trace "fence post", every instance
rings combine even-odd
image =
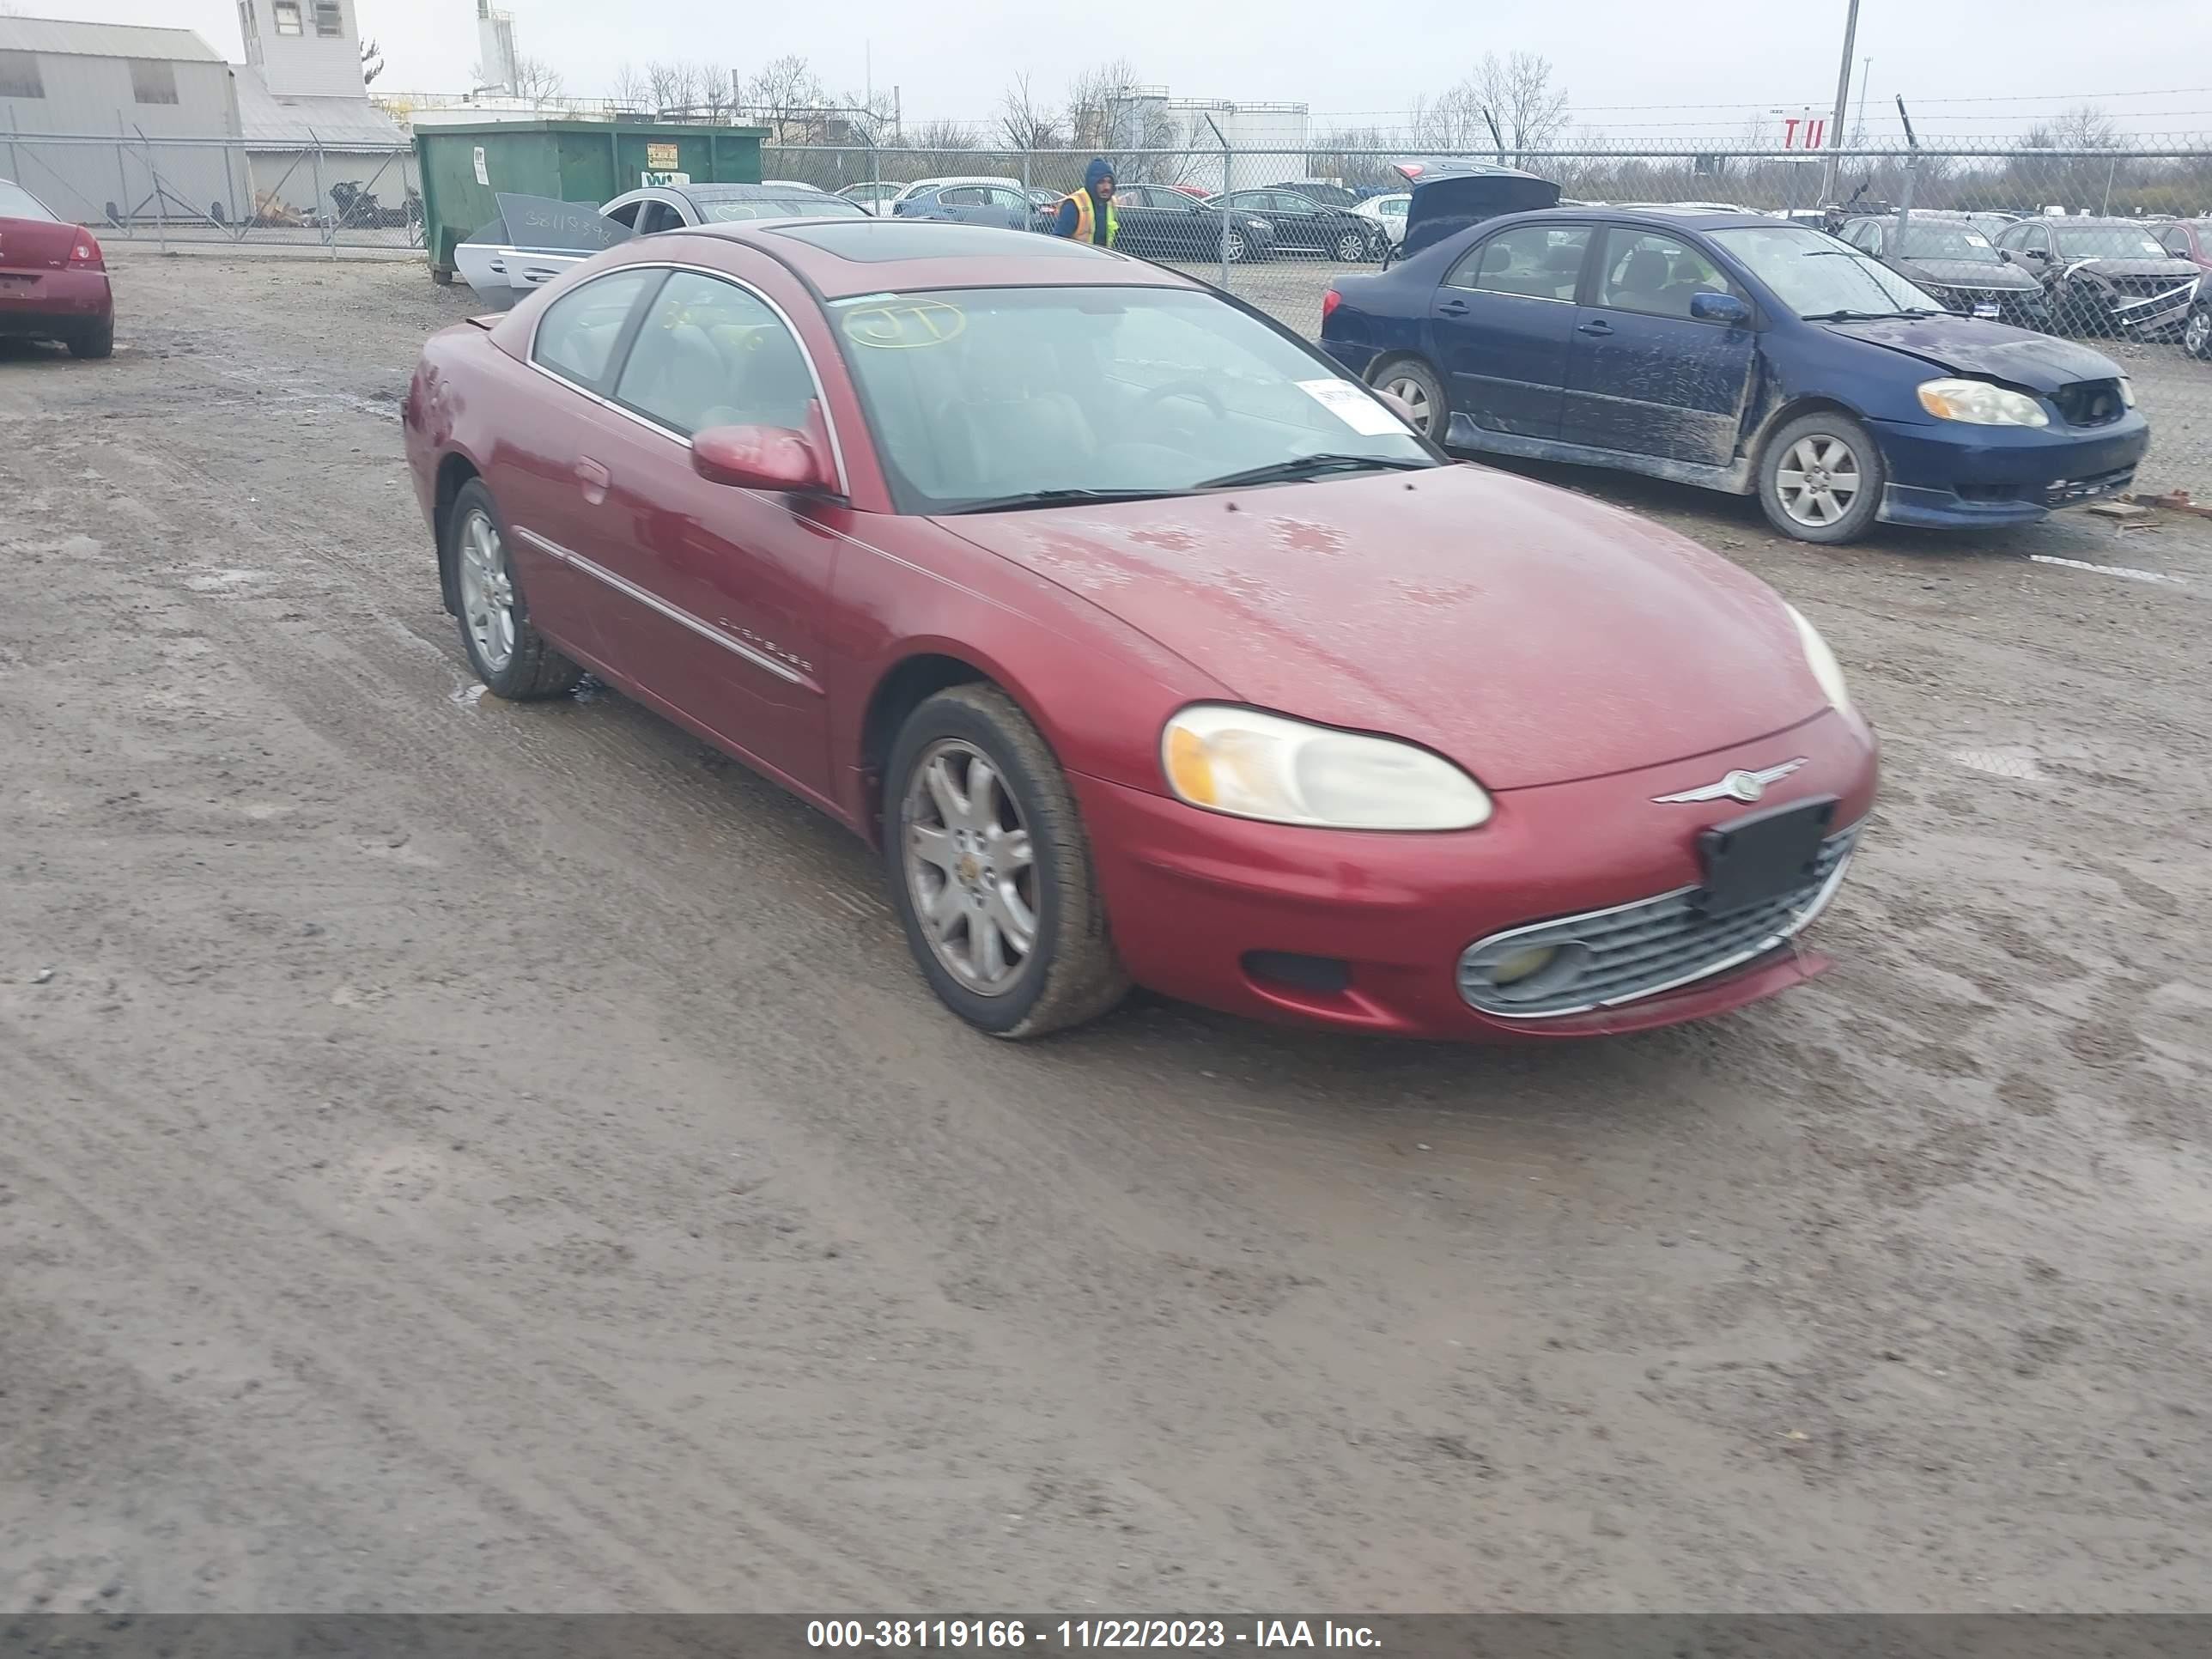
[[[1230,240],[1231,230],[1232,211],[1226,199],[1231,188],[1231,152],[1229,141],[1210,113],[1200,112],[1222,146],[1223,173],[1218,240],[1218,286],[1228,292],[1230,282]]]
[[[122,118],[118,115],[118,131],[115,154],[117,161],[119,197],[117,210],[119,223],[126,238],[136,240],[131,223],[136,217],[128,201],[130,190],[125,167],[125,154],[127,147],[124,135]]]
[[[320,166],[322,149],[319,136],[309,131],[313,148],[310,152],[311,176],[314,191],[313,214],[334,263],[337,257],[334,223],[323,211],[324,197]]]
[[[223,147],[225,173],[224,188],[234,227],[238,227],[233,240],[242,240],[243,216],[240,214],[235,178],[233,172],[236,152],[227,143]]]
[[[167,252],[166,229],[166,186],[152,157],[150,143],[142,127],[138,128],[156,210],[159,250],[165,255]]]

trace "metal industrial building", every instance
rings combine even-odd
[[[381,188],[396,203],[404,190],[399,173],[405,135],[367,100],[352,0],[237,0],[245,62],[231,65],[191,30],[0,15],[0,173],[16,179],[59,212],[94,223],[189,219],[245,220],[260,209],[311,217],[333,211],[331,186],[389,174]]]

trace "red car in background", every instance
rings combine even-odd
[[[469,661],[495,694],[520,700],[563,694],[587,667],[871,840],[919,969],[950,1008],[989,1033],[1027,1037],[1101,1014],[1133,983],[1227,1010],[1369,1032],[1486,1037],[1618,1032],[1722,1012],[1799,982],[1825,965],[1794,942],[1840,884],[1875,789],[1875,745],[1820,635],[1758,579],[1650,520],[1517,476],[1447,461],[1382,400],[1286,328],[1167,269],[1091,246],[980,227],[860,218],[699,226],[611,247],[502,316],[446,330],[427,342],[403,409],[405,447]]]
[[[112,354],[113,339],[112,291],[99,244],[87,229],[62,221],[21,186],[0,178],[0,335],[45,338],[63,342],[77,357],[106,358]]]

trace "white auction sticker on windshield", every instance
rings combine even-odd
[[[1357,432],[1364,435],[1384,435],[1404,433],[1405,424],[1376,400],[1346,381],[1332,378],[1297,382],[1300,388]]]

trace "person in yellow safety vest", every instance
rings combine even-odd
[[[1085,186],[1062,200],[1057,210],[1054,229],[1056,235],[1110,247],[1115,245],[1119,224],[1112,202],[1115,191],[1115,179],[1111,165],[1103,158],[1095,158],[1086,170]]]

